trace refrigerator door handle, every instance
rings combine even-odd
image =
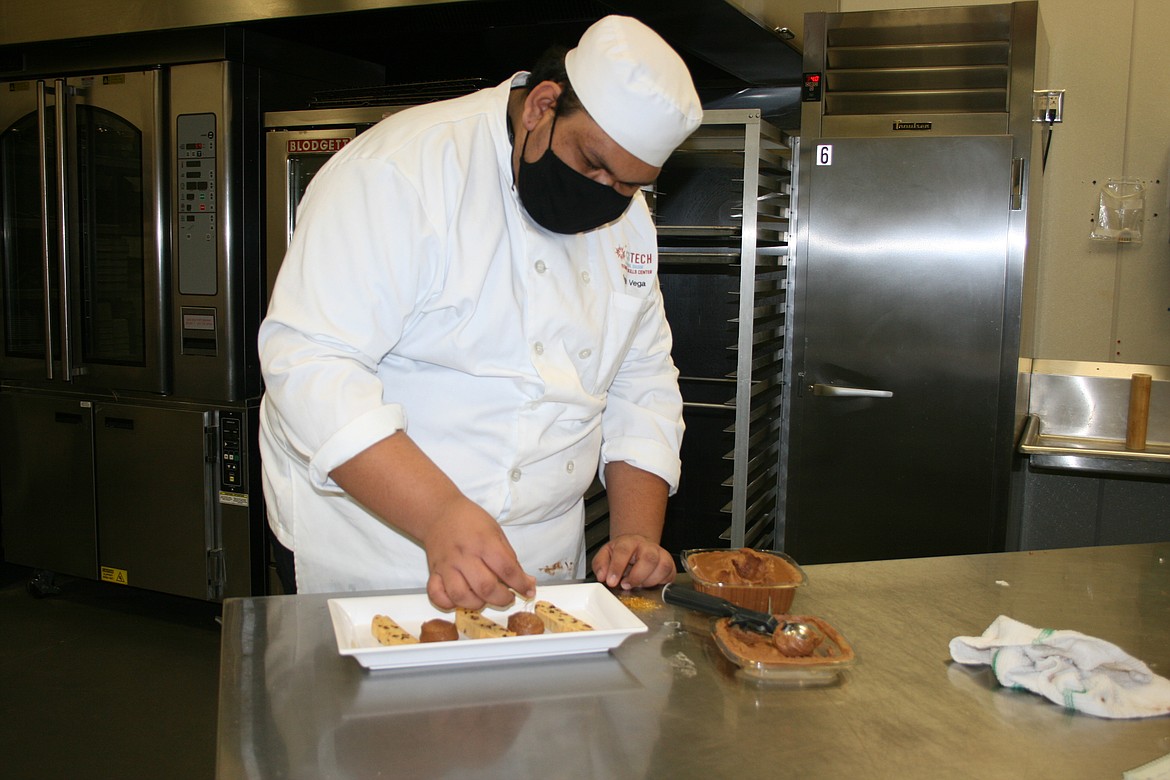
[[[41,225],[42,272],[43,282],[43,301],[45,321],[45,379],[54,380],[54,369],[52,356],[53,330],[52,310],[54,303],[52,296],[52,287],[49,215],[50,208],[49,195],[47,104],[46,95],[54,92],[46,87],[45,80],[37,80],[36,88],[38,136]]]
[[[837,386],[817,383],[810,386],[814,396],[846,398],[888,398],[893,397],[892,391],[876,389]]]
[[[1023,158],[1013,158],[1012,162],[1011,177],[1011,190],[1010,209],[1014,211],[1021,210],[1023,206],[1024,180],[1025,178],[1025,162]]]

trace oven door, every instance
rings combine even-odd
[[[169,392],[164,324],[162,223],[166,212],[161,177],[161,74],[148,71],[8,83],[0,93],[0,377],[81,388]]]
[[[267,291],[269,299],[294,229],[297,209],[311,179],[331,157],[368,125],[360,127],[336,127],[324,129],[275,129],[268,132],[266,138],[266,170],[268,201],[266,235],[267,252],[266,265]]]

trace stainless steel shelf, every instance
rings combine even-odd
[[[1029,416],[1019,447],[1020,452],[1029,455],[1032,467],[1054,470],[1107,474],[1170,478],[1170,444],[1149,442],[1143,451],[1127,450],[1123,440],[1044,433],[1042,417],[1034,414]]]

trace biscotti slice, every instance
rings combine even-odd
[[[503,626],[485,617],[480,612],[462,608],[457,608],[455,621],[458,631],[472,639],[508,637],[517,635]]]
[[[589,631],[593,630],[592,626],[564,611],[547,601],[538,601],[535,605],[535,613],[545,625],[547,631],[555,633],[564,632]]]
[[[418,639],[406,631],[391,618],[384,615],[375,615],[372,621],[372,633],[380,644],[393,646],[418,643]]]

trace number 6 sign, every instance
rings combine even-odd
[[[832,165],[832,152],[833,148],[831,144],[822,144],[816,146],[816,165],[821,166],[825,166]]]

